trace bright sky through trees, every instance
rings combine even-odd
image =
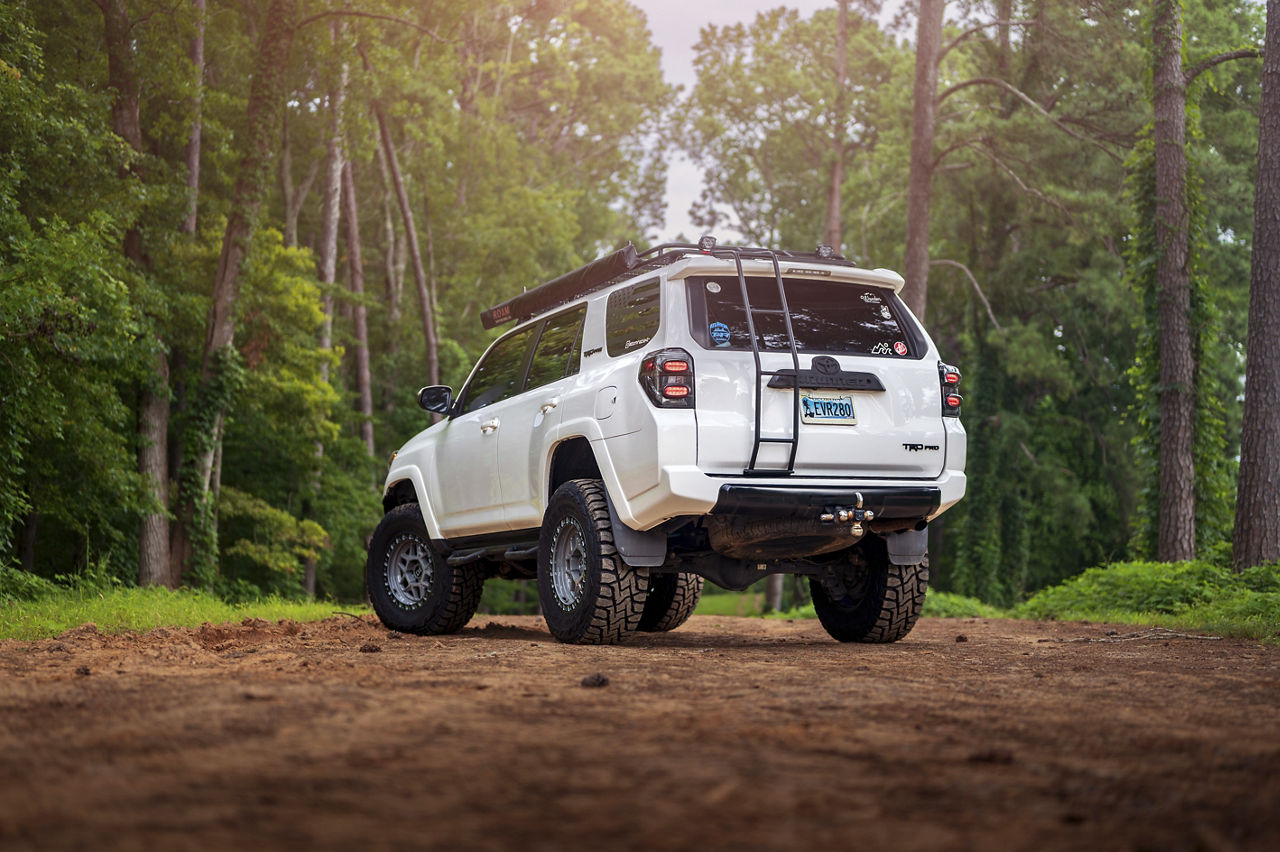
[[[693,48],[703,27],[709,24],[722,26],[739,22],[750,23],[760,11],[785,6],[797,9],[802,17],[809,17],[819,9],[834,7],[832,0],[790,0],[786,2],[770,2],[766,0],[712,0],[690,4],[681,0],[632,0],[647,16],[654,43],[662,50],[662,70],[668,82],[682,87],[686,95],[696,81],[693,65],[694,53]],[[669,162],[665,226],[657,235],[660,241],[674,240],[681,233],[690,238],[699,237],[699,229],[691,223],[688,214],[690,206],[697,198],[702,185],[702,172],[681,153],[675,152]],[[887,3],[887,7],[895,7],[897,3]]]

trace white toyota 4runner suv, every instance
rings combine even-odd
[[[474,615],[486,577],[535,578],[549,631],[561,642],[615,644],[634,632],[671,630],[690,617],[706,580],[739,591],[772,572],[807,575],[820,622],[839,641],[892,642],[908,634],[921,611],[928,581],[927,524],[964,496],[966,436],[960,421],[959,371],[940,360],[936,347],[897,295],[904,280],[891,270],[859,268],[823,247],[809,253],[718,246],[706,236],[697,245],[667,244],[639,254],[632,244],[483,313],[488,328],[513,320],[517,325],[488,348],[457,395],[444,385],[422,388],[418,403],[445,418],[416,436],[393,456],[384,487],[384,517],[371,540],[366,569],[367,594],[383,623],[393,630],[427,634],[457,631]]]

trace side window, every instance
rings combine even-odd
[[[490,350],[481,362],[465,393],[462,413],[471,412],[522,392],[526,359],[531,342],[538,326],[532,325],[501,340]]]
[[[627,353],[649,342],[658,330],[660,315],[660,281],[656,279],[614,291],[609,297],[606,314],[606,345],[610,357]]]
[[[577,373],[579,368],[581,331],[587,307],[583,305],[575,309],[550,318],[546,322],[533,358],[526,387],[532,389]]]

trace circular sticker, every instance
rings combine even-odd
[[[721,292],[721,285],[717,282],[712,281],[706,283],[706,290],[713,294],[717,294]]]
[[[908,354],[908,346],[902,341],[898,341],[893,344],[894,351],[900,356]]]
[[[712,322],[709,327],[710,336],[717,347],[722,347],[730,345],[730,329],[727,324],[720,322]]]

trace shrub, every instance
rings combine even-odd
[[[0,600],[29,601],[38,599],[58,590],[57,586],[49,581],[26,571],[0,564]]]
[[[1132,562],[1092,568],[1058,585],[1041,591],[1015,609],[1015,614],[1021,617],[1038,618],[1081,617],[1090,613],[1125,611],[1129,612],[1177,614],[1191,607],[1214,600],[1240,586],[1240,580],[1226,569],[1206,562],[1193,561],[1181,563]]]

